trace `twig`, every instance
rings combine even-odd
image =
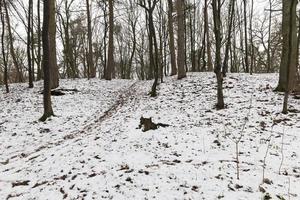
[[[289,185],[288,190],[288,199],[290,200],[290,178],[289,176],[288,181]]]
[[[203,150],[203,154],[207,153],[206,152],[205,144],[204,137],[203,135],[202,142]]]
[[[263,172],[262,183],[264,183],[265,177],[265,171],[266,165],[266,161],[268,154],[271,142],[271,141],[273,134],[271,133],[272,134],[268,137],[267,142],[268,140],[267,150],[266,150],[263,162]]]
[[[281,174],[281,170],[284,160],[284,149],[283,151],[284,144],[284,140],[285,128],[283,128],[282,138],[281,145],[281,152],[282,158],[281,156],[281,161],[279,169],[279,176]]]
[[[239,147],[237,142],[236,145],[236,159],[237,173],[237,179],[239,180],[240,177],[239,172]]]
[[[230,136],[229,139],[231,140],[235,143],[236,159],[237,178],[239,181],[240,176],[239,157],[239,144],[242,139],[244,135],[244,133],[247,123],[249,120],[252,106],[253,94],[253,92],[250,99],[250,103],[247,114],[245,118],[244,123],[238,137],[237,138],[233,137],[231,138]],[[227,136],[227,128],[225,124],[224,125],[225,136]]]

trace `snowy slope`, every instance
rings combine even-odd
[[[59,97],[53,97],[55,116],[45,123],[36,122],[42,113],[41,94],[41,83],[33,90],[26,89],[26,85],[13,85],[11,94],[0,93],[0,199],[157,199],[262,199],[268,194],[274,199],[300,199],[300,114],[296,112],[285,115],[280,114],[283,96],[272,91],[276,84],[277,74],[256,75],[231,74],[225,79],[224,90],[227,109],[218,111],[214,107],[215,99],[215,76],[210,73],[193,73],[186,79],[179,81],[174,78],[167,78],[159,87],[159,96],[151,99],[148,95],[151,82],[116,80],[109,82],[98,80],[66,80],[60,84],[65,88],[77,88],[80,92],[75,92]],[[138,128],[140,116],[152,117],[154,122],[168,123],[170,127],[143,132]],[[236,149],[235,140],[242,135],[239,145],[240,181],[236,176]],[[294,111],[300,110],[299,100],[290,98]],[[263,185],[263,159],[265,163],[265,182]],[[245,130],[241,131],[245,124]]]

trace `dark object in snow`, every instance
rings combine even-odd
[[[79,90],[75,88],[76,89],[68,89],[62,88],[58,90],[61,90],[59,91],[68,92],[79,92]]]
[[[259,186],[259,191],[263,193],[267,192],[266,191],[262,186]]]
[[[149,171],[146,171],[142,169],[138,171],[138,173],[143,174],[144,172],[145,175],[149,175]]]
[[[29,185],[30,180],[29,182],[29,180],[24,180],[26,181],[20,181],[14,182],[12,183],[12,187],[21,186],[25,186]]]
[[[263,198],[263,200],[268,200],[272,199],[272,198],[268,192]]]
[[[95,173],[93,173],[87,176],[90,178],[97,176],[97,174]]]
[[[31,188],[35,188],[43,185],[48,183],[48,181],[42,181],[44,182],[37,183]]]
[[[197,186],[192,186],[191,190],[195,192],[198,192],[199,191],[199,187]]]
[[[0,160],[0,163],[1,165],[5,165],[9,164],[9,160],[8,159],[2,162]]]
[[[120,169],[117,171],[128,170],[130,169],[128,165],[126,164],[122,165],[121,165]]]
[[[147,118],[141,117],[140,120],[139,129],[143,128],[142,131],[145,132],[151,130],[155,130],[159,128],[160,127],[167,127],[171,125],[160,123],[156,123],[152,122],[152,118]]]
[[[273,181],[269,180],[271,179],[265,178],[264,177],[263,183],[270,185],[273,184]]]
[[[128,177],[127,177],[125,181],[132,183],[133,183],[133,182],[132,178]]]
[[[65,93],[59,90],[51,90],[51,95],[54,96],[61,96],[65,95]]]
[[[294,99],[299,100],[300,100],[300,95],[294,95]]]
[[[65,199],[69,196],[68,195],[63,188],[59,188],[61,189],[59,190],[63,195],[63,199]]]
[[[243,188],[243,186],[238,184],[236,184],[235,186],[235,190],[236,188],[237,190]]]
[[[57,89],[51,90],[51,95],[54,96],[62,96],[66,94],[65,92],[79,92],[79,90],[75,89],[66,89],[60,88],[62,89]],[[43,94],[43,90],[42,92],[39,94]]]
[[[59,177],[55,177],[54,180],[65,180],[67,177],[67,175],[63,175]]]
[[[56,90],[51,90],[51,95],[54,96],[61,96],[65,95],[65,93],[58,89],[54,89]],[[42,94],[45,92],[43,91],[41,92],[39,93]]]
[[[41,133],[49,133],[50,131],[50,129],[46,128],[40,128],[39,131]]]
[[[218,140],[215,140],[212,142],[218,146],[221,146],[221,144]]]
[[[280,200],[285,200],[285,198],[284,197],[280,195],[276,195],[276,197]]]

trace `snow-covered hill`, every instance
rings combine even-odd
[[[216,96],[214,75],[210,73],[191,73],[187,79],[178,81],[174,78],[168,78],[159,87],[159,96],[151,99],[148,94],[152,82],[114,80],[110,82],[99,80],[61,80],[62,88],[72,89],[76,88],[79,92],[69,92],[65,95],[53,98],[55,117],[44,123],[36,121],[42,114],[41,82],[33,89],[28,89],[26,84],[15,84],[11,86],[11,94],[0,93],[0,199],[144,199],[250,199],[262,199],[269,195],[274,199],[300,199],[300,112],[300,101],[290,97],[290,103],[294,111],[287,115],[281,115],[283,95],[273,92],[277,78],[276,74],[255,75],[251,76],[243,74],[229,74],[225,81],[224,90],[227,109],[218,111],[214,107]],[[138,128],[141,116],[152,117],[153,121],[168,124],[172,126],[144,132]],[[239,166],[240,180],[237,179],[236,142],[239,138]]]

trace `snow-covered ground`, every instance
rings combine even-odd
[[[41,82],[37,83],[35,89],[28,89],[26,84],[15,84],[11,86],[11,94],[6,94],[0,89],[0,199],[144,199],[250,199],[267,199],[268,194],[273,199],[300,199],[300,112],[300,101],[290,97],[290,104],[294,111],[287,115],[281,115],[283,94],[272,92],[277,82],[277,74],[268,74],[251,76],[243,74],[229,74],[225,81],[224,88],[226,109],[218,111],[213,107],[216,101],[215,78],[213,73],[190,73],[187,78],[179,81],[174,78],[167,78],[164,83],[159,85],[158,98],[150,98],[148,94],[152,82],[117,80],[109,82],[95,79],[91,80],[61,80],[61,87],[69,89],[77,88],[79,92],[68,92],[65,96],[53,97],[54,112],[56,116],[43,123],[37,121],[42,114]],[[153,121],[168,124],[172,126],[144,132],[138,128],[141,116],[152,117]],[[239,138],[239,164],[240,180],[237,179],[236,142]]]

